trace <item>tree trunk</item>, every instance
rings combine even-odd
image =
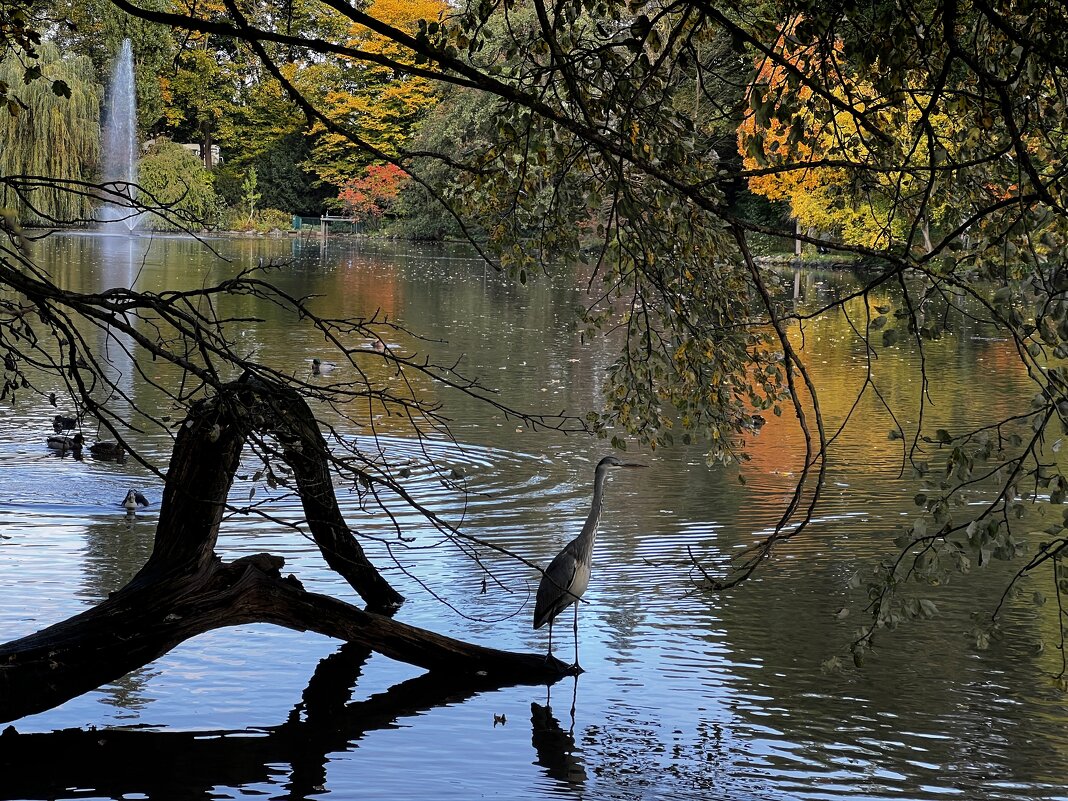
[[[197,403],[179,430],[165,486],[153,554],[130,582],[99,605],[29,636],[0,645],[0,722],[47,710],[152,661],[191,637],[216,628],[262,621],[301,631],[309,630],[365,646],[384,655],[437,672],[501,682],[530,683],[550,681],[570,672],[566,664],[539,654],[512,653],[470,644],[400,623],[385,614],[364,610],[328,596],[307,592],[294,577],[282,578],[283,558],[263,553],[225,563],[213,552],[226,501],[246,439],[252,434],[268,434],[283,446],[283,459],[292,467],[311,534],[329,565],[347,580],[371,608],[392,613],[404,600],[371,564],[342,517],[331,482],[325,442],[303,397],[288,387],[244,377],[215,398]]]
[[[203,162],[206,169],[210,171],[214,165],[213,152],[212,154],[213,138],[211,126],[211,122],[206,120],[201,123],[201,153]]]

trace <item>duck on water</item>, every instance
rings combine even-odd
[[[84,443],[84,438],[81,433],[77,433],[72,436],[60,435],[55,435],[47,437],[47,444],[48,448],[54,451],[60,456],[65,456],[70,454],[79,459],[82,458],[82,450]]]

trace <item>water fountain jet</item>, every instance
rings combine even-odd
[[[137,226],[142,215],[134,212],[132,207],[136,199],[137,165],[138,156],[136,94],[134,82],[131,40],[125,39],[116,60],[109,89],[107,113],[103,139],[103,180],[111,190],[127,197],[127,202],[105,203],[99,214],[103,230],[110,233],[131,233]]]

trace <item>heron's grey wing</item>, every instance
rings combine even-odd
[[[543,575],[537,592],[533,625],[534,629],[538,629],[554,618],[564,609],[576,600],[568,591],[574,581],[578,567],[578,558],[572,541],[551,562]]]
[[[149,502],[145,496],[139,492],[135,492],[135,498],[136,502],[142,506],[148,506]]]

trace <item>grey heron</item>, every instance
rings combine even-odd
[[[598,463],[595,472],[592,508],[579,536],[569,542],[551,562],[544,572],[537,592],[533,622],[534,630],[541,628],[545,623],[549,624],[548,656],[552,657],[552,627],[554,619],[570,605],[574,605],[575,667],[579,667],[578,660],[578,602],[587,588],[591,574],[592,554],[602,508],[604,484],[610,469],[619,467],[638,468],[647,466],[639,463],[625,462],[614,456],[607,456]]]

